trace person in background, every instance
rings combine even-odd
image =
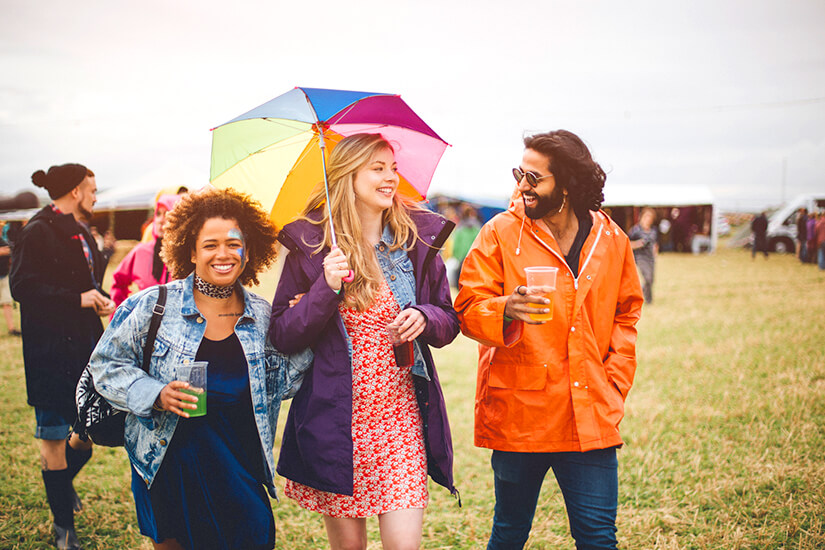
[[[480,230],[481,226],[481,222],[476,209],[469,205],[465,205],[462,210],[461,217],[459,224],[453,235],[453,255],[457,259],[459,267],[458,274],[460,278],[461,266],[468,252]]]
[[[768,220],[765,212],[763,211],[751,221],[751,229],[753,234],[752,251],[752,259],[755,259],[756,254],[761,251],[764,255],[765,259],[768,259],[768,249],[767,236]]]
[[[457,287],[458,275],[460,268],[460,263],[454,254],[453,250],[455,231],[448,236],[441,250],[440,254],[445,264],[449,283],[451,287]],[[448,206],[440,212],[446,220],[458,226],[459,218],[454,207]]]
[[[158,197],[155,207],[152,226],[153,240],[139,243],[127,254],[118,266],[113,274],[112,297],[116,305],[119,305],[130,295],[132,283],[140,290],[159,284],[164,284],[170,281],[168,270],[160,256],[163,240],[163,226],[168,212],[170,212],[180,199],[182,195],[166,194]]]
[[[691,225],[690,214],[686,209],[672,208],[670,217],[671,221],[671,230],[673,251],[678,252],[685,252],[689,249],[690,227]]]
[[[808,252],[807,257],[807,263],[817,264],[817,242],[816,231],[817,215],[812,213],[808,217],[806,224],[807,244],[806,248]]]
[[[652,292],[655,270],[655,260],[658,253],[657,231],[654,226],[655,220],[655,211],[650,208],[643,208],[639,223],[633,226],[628,235],[638,270],[641,275],[643,295],[645,303],[649,304],[653,302]]]
[[[40,440],[41,469],[47,497],[54,519],[53,527],[58,549],[79,548],[74,522],[74,512],[82,506],[71,481],[92,455],[91,442],[82,442],[75,433],[66,441],[76,417],[75,388],[92,351],[103,331],[101,316],[107,316],[114,310],[114,302],[101,289],[106,263],[84,221],[91,219],[97,191],[94,173],[81,164],[65,164],[32,174],[32,183],[47,190],[52,202],[34,215],[17,236],[13,247],[10,280],[12,297],[20,304],[22,337],[28,403],[34,407],[37,427],[34,436]]]
[[[660,241],[659,243],[661,251],[672,251],[673,248],[672,243],[671,227],[672,225],[670,220],[667,216],[663,216],[658,225],[658,232],[660,237]]]
[[[169,185],[159,190],[154,198],[156,206],[162,195],[183,195],[189,192],[189,188],[187,186],[179,185]],[[154,228],[154,216],[142,224],[141,235],[142,235],[141,240],[142,243],[155,241]]]
[[[125,423],[125,447],[132,466],[132,486],[140,532],[151,538],[156,549],[210,550],[219,549],[269,550],[275,546],[275,525],[267,491],[275,498],[273,446],[281,400],[297,387],[310,358],[288,361],[268,343],[270,303],[245,289],[242,285],[258,284],[258,277],[275,259],[275,229],[258,203],[235,191],[211,189],[185,196],[168,216],[161,255],[174,280],[166,285],[168,295],[148,371],[142,370],[143,344],[158,296],[157,285],[127,298],[119,307],[88,364],[98,392],[115,407],[128,412]],[[191,385],[179,379],[177,368],[195,361],[208,361],[205,396],[184,393]],[[206,399],[206,415],[190,417],[199,400]]]
[[[354,134],[338,142],[327,163],[331,208],[338,246],[332,246],[323,184],[310,198],[303,217],[283,227],[278,240],[290,251],[273,301],[270,335],[277,348],[288,354],[309,346],[314,350],[314,362],[291,406],[283,437],[278,472],[287,479],[285,493],[302,507],[322,514],[332,550],[367,548],[366,517],[377,516],[383,548],[417,548],[421,545],[424,510],[428,503],[427,475],[456,495],[452,473],[452,444],[445,403],[429,346],[443,347],[451,342],[459,331],[444,265],[438,252],[454,225],[400,196],[393,147],[379,134]],[[394,356],[390,332],[398,334],[398,345],[409,353]],[[344,283],[351,269],[354,279]]]
[[[463,333],[480,342],[475,411],[475,446],[493,449],[491,462],[494,475],[495,509],[488,550],[522,548],[528,538],[544,478],[551,467],[564,497],[572,535],[579,549],[615,549],[618,497],[617,450],[623,443],[619,431],[626,397],[633,383],[636,367],[636,326],[644,302],[629,239],[601,208],[605,174],[580,138],[571,132],[559,130],[527,137],[521,165],[513,170],[517,185],[509,209],[485,224],[465,260],[455,304]],[[552,300],[526,289],[524,267],[551,266],[559,269]],[[533,315],[552,314],[552,321],[534,320]]]
[[[825,211],[820,211],[817,216],[817,219],[814,231],[817,244],[817,248],[818,266],[820,270],[825,270]]]
[[[11,294],[9,283],[10,262],[11,248],[8,243],[4,238],[0,237],[0,307],[2,307],[8,333],[11,336],[20,336],[21,332],[16,327],[13,310],[13,301]]]
[[[799,244],[798,256],[801,262],[804,263],[808,261],[808,254],[807,243],[808,237],[807,232],[808,212],[806,208],[801,208],[799,211],[796,222],[797,232],[797,240]]]

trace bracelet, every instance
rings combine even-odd
[[[503,318],[505,323],[514,321],[515,320],[511,318],[506,315],[503,315]]]

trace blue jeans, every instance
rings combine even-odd
[[[618,498],[618,482],[616,448],[585,452],[527,453],[493,451],[491,462],[494,471],[496,504],[492,531],[487,550],[521,549],[528,539],[542,483],[548,470],[552,468],[565,502],[571,531],[578,550],[602,549],[615,549],[617,544],[615,524]]]

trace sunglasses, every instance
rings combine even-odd
[[[538,181],[554,176],[552,174],[545,176],[537,177],[534,173],[530,172],[524,172],[519,168],[513,168],[512,173],[516,181],[519,183],[521,182],[523,178],[526,178],[529,185],[534,188],[538,185]]]

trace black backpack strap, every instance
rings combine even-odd
[[[144,371],[149,372],[149,365],[154,347],[155,338],[164,314],[167,292],[166,285],[159,285],[158,288],[159,291],[157,301],[153,309],[152,316],[146,342],[143,351],[143,360],[142,367]]]

